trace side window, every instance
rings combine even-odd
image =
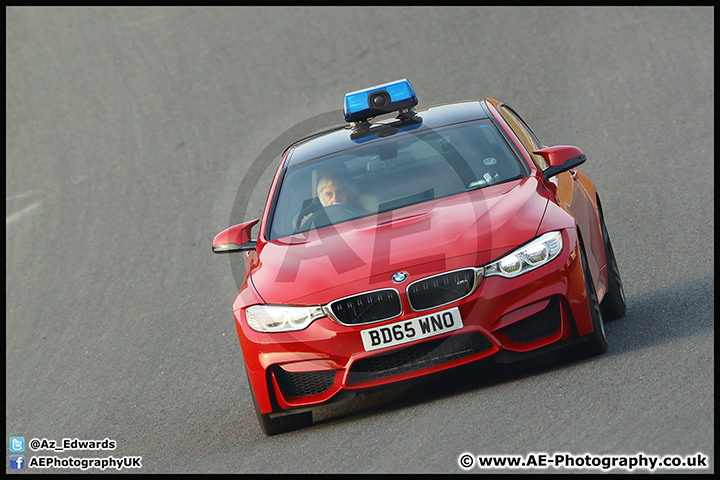
[[[543,145],[520,117],[511,109],[505,105],[500,106],[500,110],[504,118],[518,137],[525,148],[533,159],[540,170],[544,170],[549,167],[544,158],[538,155],[532,154],[532,151],[543,148]]]

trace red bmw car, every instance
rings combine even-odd
[[[234,317],[259,422],[267,435],[311,425],[314,408],[349,400],[361,390],[408,380],[490,357],[502,363],[557,349],[564,359],[600,355],[608,348],[602,321],[623,316],[626,308],[622,284],[595,185],[576,168],[587,159],[577,146],[544,146],[512,108],[492,98],[448,103],[416,111],[417,95],[405,79],[346,94],[345,124],[302,139],[287,147],[273,181],[262,219],[230,227],[214,237],[214,253],[245,252],[246,278],[233,304]],[[253,241],[250,230],[260,221],[257,239]]]

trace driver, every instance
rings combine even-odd
[[[348,205],[364,211],[357,200],[358,196],[358,189],[350,177],[347,175],[335,173],[323,174],[318,182],[317,191],[317,196],[320,203],[323,207],[335,205]],[[302,227],[313,215],[316,211],[309,213],[302,217],[299,227]]]

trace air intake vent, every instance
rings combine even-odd
[[[391,376],[439,365],[483,352],[493,348],[493,344],[482,334],[478,332],[471,332],[433,340],[369,357],[358,360],[351,367],[348,379],[348,384],[352,384],[375,380]]]

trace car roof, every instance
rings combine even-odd
[[[336,126],[314,134],[299,140],[289,147],[285,168],[309,160],[355,147],[361,144],[368,144],[383,139],[381,138],[364,139],[360,141],[351,139],[354,129],[350,124]],[[423,121],[419,126],[410,130],[414,133],[459,123],[481,119],[489,118],[489,112],[482,106],[483,100],[476,99],[447,103],[433,106],[413,112]],[[391,123],[396,117],[390,116],[371,123],[371,125]]]

